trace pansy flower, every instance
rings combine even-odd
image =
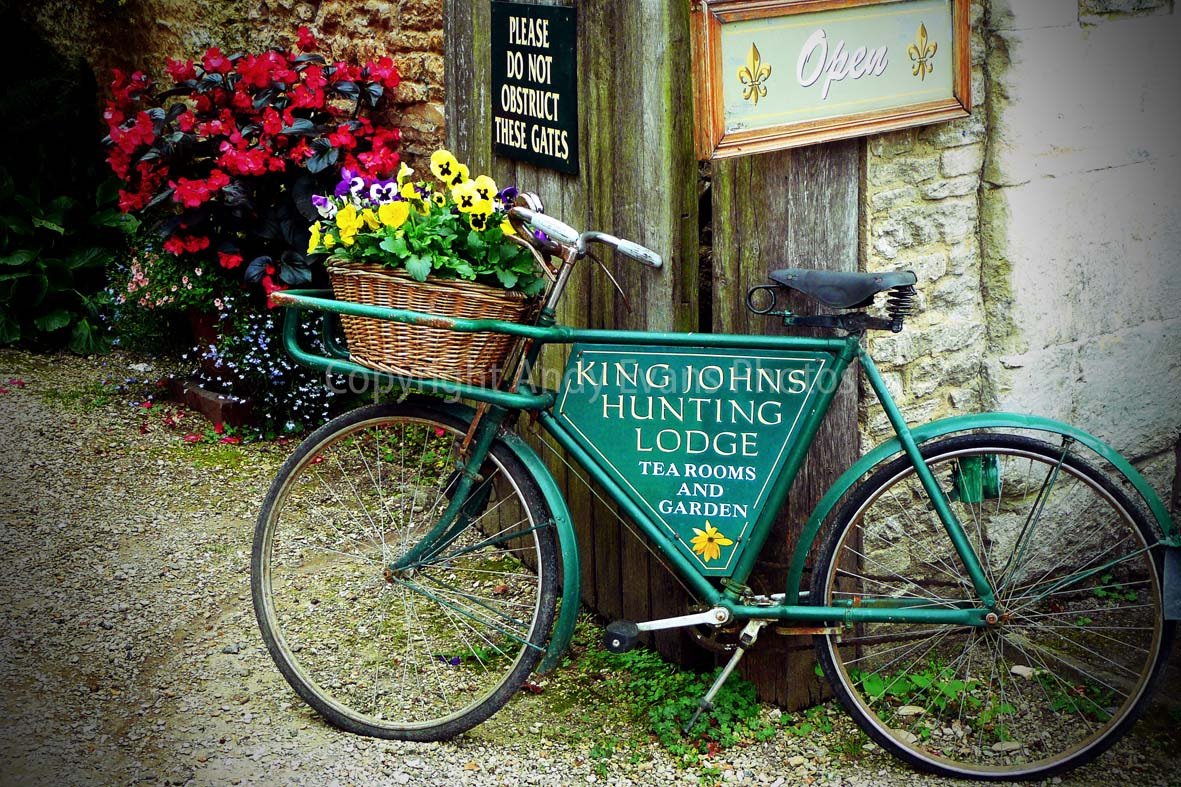
[[[382,204],[377,211],[377,215],[381,223],[385,226],[391,227],[396,229],[402,226],[408,218],[410,210],[409,203],[405,201],[400,200],[393,202]]]
[[[397,179],[398,186],[401,187],[405,184],[414,173],[413,169],[409,167],[403,162],[400,167],[396,177]]]
[[[432,153],[430,161],[430,168],[435,177],[441,181],[450,185],[450,181],[456,174],[459,163],[449,151],[441,149]]]
[[[492,178],[485,175],[480,175],[474,181],[474,188],[478,195],[480,201],[491,204],[493,198],[497,192],[496,185]]]
[[[474,181],[465,181],[465,182],[455,186],[451,190],[451,196],[460,212],[465,213],[471,213],[480,210],[478,206],[480,201],[478,193],[476,190]]]
[[[399,191],[399,183],[393,180],[375,181],[369,188],[369,197],[372,202],[379,205],[394,201],[398,197]]]
[[[311,199],[313,205],[316,209],[320,216],[326,219],[334,219],[338,209],[335,203],[328,197],[321,195],[313,195]]]

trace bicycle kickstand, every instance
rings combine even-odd
[[[768,624],[772,621],[752,619],[746,624],[741,633],[737,647],[722,671],[700,702],[692,717],[682,732],[687,735],[694,726],[703,712],[709,711],[714,708],[713,699],[734,670],[748,648],[755,643],[762,627]]]

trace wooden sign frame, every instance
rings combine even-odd
[[[727,27],[736,23],[854,9],[861,7],[916,5],[926,0],[692,0],[692,41],[694,57],[695,137],[697,156],[700,160],[746,155],[889,131],[966,117],[971,110],[971,85],[969,0],[948,0],[951,7],[951,95],[915,103],[902,102],[885,107],[794,122],[772,122],[761,126],[726,130],[725,80],[735,76],[723,68],[722,39]]]

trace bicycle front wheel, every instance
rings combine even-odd
[[[1134,722],[1167,655],[1173,627],[1162,618],[1161,560],[1148,521],[1117,486],[1096,469],[1048,443],[1010,435],[971,435],[947,439],[923,450],[924,457],[966,533],[997,596],[997,624],[983,628],[928,624],[859,624],[816,639],[820,665],[846,709],[877,743],[918,768],[956,777],[1021,780],[1043,778],[1083,764],[1110,746]],[[812,597],[825,603],[938,609],[982,606],[964,568],[907,458],[886,465],[856,490],[841,510],[813,580]]]
[[[266,498],[256,528],[252,558],[252,589],[256,614],[267,648],[286,679],[301,697],[334,725],[359,734],[410,740],[445,740],[487,719],[520,688],[544,651],[556,604],[557,556],[549,513],[534,479],[504,444],[495,443],[463,505],[458,523],[409,563],[398,560],[430,534],[452,501],[462,466],[460,450],[468,425],[429,406],[375,405],[340,416],[309,436],[284,465]]]

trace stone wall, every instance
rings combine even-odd
[[[874,137],[867,143],[862,246],[866,270],[913,268],[920,278],[920,313],[902,334],[874,339],[874,352],[910,421],[984,409],[1026,411],[1062,419],[1098,435],[1137,461],[1166,500],[1175,499],[1176,447],[1181,424],[1181,288],[1175,275],[1181,251],[1181,162],[1176,142],[1179,17],[1170,3],[1151,0],[1048,0],[1036,3],[984,0],[973,3],[973,115],[961,121]],[[888,427],[875,407],[867,406],[863,420],[866,442],[876,442]]]
[[[111,68],[142,69],[159,77],[165,58],[197,58],[209,46],[220,46],[224,52],[255,51],[274,45],[290,45],[300,24],[308,26],[322,42],[325,56],[355,62],[385,54],[393,57],[403,78],[386,121],[403,127],[403,153],[414,163],[443,143],[443,47],[441,27],[441,0],[221,0],[215,3],[197,3],[190,0],[104,0],[81,4],[73,0],[47,0],[26,6],[25,14],[67,58],[83,58],[93,69],[99,86],[109,84]]]

